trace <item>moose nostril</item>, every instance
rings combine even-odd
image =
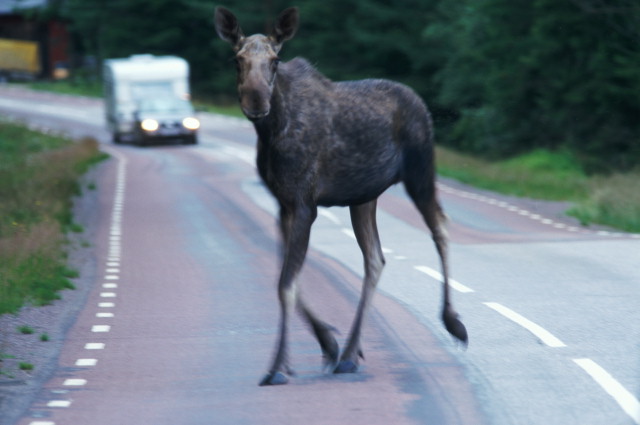
[[[254,90],[243,90],[240,94],[240,103],[244,113],[250,118],[262,117],[267,115],[270,109],[268,97],[260,90],[252,89]]]

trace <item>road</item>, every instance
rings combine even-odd
[[[360,372],[352,375],[323,374],[319,347],[299,320],[293,324],[291,355],[297,375],[287,386],[263,388],[256,385],[267,367],[276,337],[278,252],[274,202],[259,182],[253,165],[255,136],[247,122],[202,113],[201,143],[196,146],[158,146],[147,148],[112,145],[105,130],[101,101],[31,92],[11,87],[0,87],[0,112],[23,120],[38,128],[97,137],[112,158],[100,167],[95,218],[96,240],[91,241],[98,270],[85,306],[67,335],[55,371],[17,421],[17,425],[127,424],[640,424],[640,303],[639,236],[600,229],[579,229],[552,204],[504,197],[444,180],[439,181],[440,197],[449,216],[454,300],[470,334],[470,346],[465,352],[444,332],[438,318],[440,293],[437,256],[426,229],[401,187],[393,187],[380,198],[378,221],[387,262],[370,317],[365,324],[363,347],[366,359]],[[309,255],[300,280],[303,295],[318,313],[341,331],[340,342],[344,342],[357,304],[363,261],[352,234],[347,209],[322,209],[313,229]]]

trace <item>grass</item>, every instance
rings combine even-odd
[[[26,325],[22,325],[17,328],[18,332],[25,335],[30,335],[34,333],[35,332],[34,329]]]
[[[37,305],[46,305],[59,298],[59,290],[75,288],[69,279],[76,277],[78,273],[66,267],[64,245],[66,232],[80,230],[80,226],[73,223],[72,214],[72,197],[80,193],[79,178],[92,164],[104,158],[99,152],[97,142],[91,138],[75,142],[59,137],[41,134],[14,123],[0,121],[0,200],[0,256],[0,314],[17,311],[26,303]]]
[[[586,175],[575,158],[569,152],[551,152],[547,150],[538,150],[504,161],[487,161],[438,147],[438,173],[474,186],[510,195],[540,199],[560,201],[572,201],[575,205],[567,213],[578,218],[585,226],[594,223],[606,225],[630,232],[640,232],[640,191],[634,189],[640,176],[640,167],[636,172],[606,176],[590,176]],[[31,88],[62,93],[101,97],[103,92],[98,82],[89,82],[81,79],[76,81],[40,82],[30,84]],[[194,102],[199,110],[238,117],[245,117],[236,103],[220,106],[209,101],[196,99]]]
[[[100,98],[104,96],[101,82],[84,79],[68,79],[70,80],[50,81],[41,81],[31,82],[27,84],[28,87],[35,90],[52,92],[56,93]],[[225,104],[215,103],[205,98],[198,98],[193,100],[194,107],[199,111],[214,113],[242,118],[245,117],[236,101]]]
[[[551,200],[579,200],[588,195],[588,178],[581,170],[575,161],[567,154],[558,154],[541,150],[536,151],[501,162],[494,162],[473,157],[438,147],[437,154],[438,173],[444,176],[449,177],[474,186],[510,195]]]
[[[238,118],[245,118],[245,116],[237,103],[226,105],[221,105],[213,104],[209,102],[205,101],[194,100],[194,104],[198,111],[213,113],[224,115],[231,116]]]
[[[585,225],[596,223],[607,225],[631,232],[640,233],[640,191],[637,184],[640,180],[640,171],[624,174],[615,174],[608,176],[596,176],[589,180],[589,196],[579,202],[569,210],[568,214],[577,218]]]
[[[48,81],[39,81],[27,83],[29,87],[35,90],[53,92],[57,93],[93,97],[103,97],[103,90],[101,82],[82,79],[68,79],[70,80]]]
[[[462,154],[439,147],[437,153],[438,173],[471,185],[509,195],[556,201],[572,201],[575,205],[566,212],[579,219],[583,225],[598,224],[606,225],[630,232],[640,232],[640,193],[637,189],[637,183],[640,178],[640,171],[624,174],[588,176],[582,169],[577,160],[569,152],[552,152],[545,150],[538,150],[504,161],[489,161]]]
[[[27,84],[28,87],[35,90],[52,92],[56,93],[100,98],[104,96],[101,83],[97,81],[92,81],[85,79],[51,81],[41,81],[31,82]],[[196,98],[192,101],[197,111],[214,113],[241,118],[245,118],[237,102],[231,102],[227,104],[222,104],[213,102],[205,98]]]
[[[34,365],[30,363],[24,362],[20,362],[19,365],[19,369],[23,371],[33,371],[34,369]]]

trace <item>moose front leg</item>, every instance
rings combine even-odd
[[[363,255],[365,267],[365,275],[361,297],[347,344],[334,373],[353,373],[357,371],[359,363],[359,357],[363,357],[362,351],[360,347],[360,340],[362,325],[384,266],[385,262],[379,239],[376,222],[376,211],[377,201],[373,200],[367,203],[350,207],[351,219],[356,238]]]
[[[283,263],[278,285],[278,291],[280,307],[280,320],[279,335],[272,365],[267,374],[260,383],[261,386],[270,385],[282,385],[288,382],[287,375],[292,375],[293,373],[289,366],[288,351],[288,336],[290,320],[296,308],[298,296],[295,279],[303,264],[308,246],[311,226],[317,215],[317,209],[303,206],[288,208],[282,206],[280,214],[282,238],[283,242]]]

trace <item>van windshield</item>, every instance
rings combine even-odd
[[[145,99],[138,102],[138,110],[141,112],[168,113],[193,113],[193,108],[189,102],[178,98],[157,98],[153,99]]]
[[[171,81],[164,81],[142,82],[139,81],[131,84],[131,93],[134,99],[157,98],[169,96],[173,96],[173,87]]]

